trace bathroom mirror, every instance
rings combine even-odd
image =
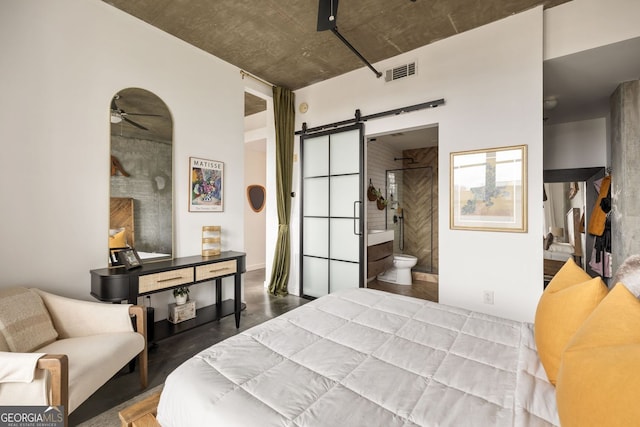
[[[127,88],[117,92],[109,101],[110,135],[110,174],[110,203],[109,252],[116,251],[120,248],[135,248],[144,263],[157,260],[170,259],[173,255],[173,193],[172,176],[173,154],[173,122],[168,107],[158,96],[144,89],[136,88]]]

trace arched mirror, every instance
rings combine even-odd
[[[171,115],[167,106],[160,98],[151,92],[138,88],[127,88],[116,93],[110,101],[111,154],[109,249],[109,255],[121,248],[135,248],[143,262],[173,258],[173,201],[172,178],[173,150],[172,146],[173,126]],[[112,264],[114,259],[111,255],[109,258]]]
[[[249,204],[251,208],[254,212],[260,212],[263,210],[265,203],[265,188],[260,185],[251,185],[247,187],[247,197]]]

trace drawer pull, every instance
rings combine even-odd
[[[215,273],[227,270],[229,270],[231,269],[227,267],[223,267],[225,268],[213,269],[208,272],[212,273]]]
[[[176,277],[164,279],[157,280],[157,283],[167,282],[177,280],[183,279],[183,277],[181,276],[177,276],[179,277]]]

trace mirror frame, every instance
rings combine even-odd
[[[543,170],[543,183],[555,183],[581,181],[585,182],[586,186],[585,190],[586,194],[585,219],[585,224],[588,224],[592,209],[596,202],[598,195],[594,187],[593,183],[599,179],[604,178],[606,171],[606,167],[589,167],[585,168],[553,169]],[[586,241],[584,249],[583,247],[585,271],[593,277],[598,275],[589,265],[595,237],[586,232]]]
[[[120,158],[116,170],[114,174],[113,153],[114,137],[120,137],[132,140],[142,140],[169,145],[170,165],[165,161],[155,170],[151,169],[151,173],[144,178],[151,181],[149,185],[154,193],[170,192],[162,197],[161,206],[170,203],[170,219],[165,214],[163,222],[165,228],[170,225],[169,235],[162,233],[164,237],[160,246],[170,244],[169,251],[162,251],[162,256],[141,259],[143,263],[169,260],[174,258],[175,252],[175,222],[174,161],[175,150],[174,131],[174,120],[167,104],[155,93],[147,89],[135,87],[128,87],[118,90],[110,100],[109,118],[110,122],[109,147],[111,173],[109,187],[109,203],[110,207],[109,226],[109,232],[112,228],[112,220],[111,203],[114,197],[133,198],[137,197],[128,192],[114,195],[113,190],[114,175],[123,175],[127,179],[131,171],[127,171],[127,165],[131,168],[131,160],[128,165],[125,158]],[[136,228],[140,229],[140,206],[136,205],[132,208],[134,220],[133,233],[134,239],[134,245],[130,246],[139,250],[136,246],[142,239],[140,234],[136,233]],[[114,106],[116,111],[125,113],[119,122],[113,120]],[[119,267],[111,263],[111,256],[108,263],[109,267]],[[128,124],[132,121],[146,128]],[[149,131],[149,136],[139,133],[144,130]],[[111,254],[110,246],[108,241],[109,254]],[[120,159],[125,165],[119,164]],[[129,133],[126,126],[129,126]]]

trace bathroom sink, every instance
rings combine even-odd
[[[368,240],[367,245],[370,246],[394,240],[394,230],[368,230]]]

